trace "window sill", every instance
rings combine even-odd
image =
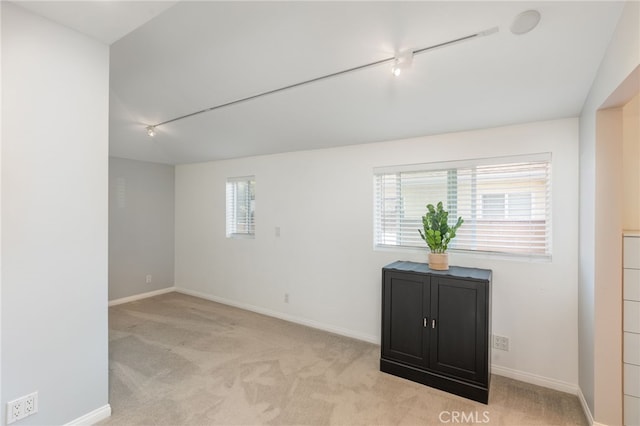
[[[255,234],[242,234],[237,233],[233,234],[227,235],[227,238],[230,239],[255,239]]]
[[[504,253],[498,253],[477,251],[477,252],[451,249],[446,252],[457,258],[467,258],[489,260],[502,260],[515,262],[532,263],[552,263],[552,255],[523,255]],[[395,246],[380,246],[374,245],[374,251],[387,252],[409,253],[416,254],[425,254],[425,260],[428,252],[428,248],[407,247]]]

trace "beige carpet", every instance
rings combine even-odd
[[[451,424],[536,425],[587,425],[578,400],[575,396],[496,376],[492,378],[489,405],[478,403],[380,372],[378,368],[379,346],[339,336],[204,300],[176,293],[172,293],[110,308],[110,401],[113,416],[99,424],[106,425],[426,425]]]

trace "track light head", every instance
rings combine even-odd
[[[393,75],[397,77],[402,73],[402,70],[410,68],[412,64],[414,53],[414,51],[410,49],[401,52],[396,55],[394,59],[394,64],[391,70]]]
[[[392,74],[397,77],[400,76],[402,69],[397,59],[394,62],[394,64],[391,69]]]
[[[152,137],[155,136],[155,126],[150,125],[146,127],[147,132],[148,136]]]

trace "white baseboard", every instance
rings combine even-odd
[[[179,287],[175,287],[175,291],[181,293],[223,304],[254,312],[276,318],[340,335],[375,344],[380,344],[380,337],[355,332],[351,330],[326,324],[312,320],[302,318],[252,305],[238,302]]]
[[[134,301],[143,299],[155,296],[172,292],[176,291],[176,287],[170,287],[166,288],[153,291],[135,295],[130,296],[118,299],[115,299],[108,302],[108,306],[113,306]]]
[[[578,392],[577,395],[581,404],[583,410],[590,426],[605,426],[598,423],[596,423],[593,418],[591,411],[588,406],[586,399],[580,388],[578,388]]]
[[[577,395],[579,389],[577,385],[570,383],[534,374],[492,364],[491,369],[492,374],[503,376],[528,383],[548,388],[575,395]]]
[[[105,404],[107,405],[101,407],[74,420],[66,424],[65,426],[90,426],[95,424],[111,416],[111,408],[109,404]]]
[[[607,426],[605,425],[594,421],[594,420],[585,398],[579,386],[570,383],[549,378],[533,374],[495,365],[492,364],[492,373],[528,383],[572,394],[577,396],[579,400],[586,418],[590,426]]]

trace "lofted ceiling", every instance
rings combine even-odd
[[[14,0],[15,3],[28,10],[62,24],[109,45],[177,3],[177,0],[150,1],[76,0],[59,1],[55,0]]]
[[[60,17],[69,3],[51,1],[42,14],[111,44],[110,95],[110,155],[119,157],[174,164],[366,143],[541,120],[578,116],[622,11],[623,3],[607,1],[532,2],[436,1],[414,2],[234,2],[185,0],[178,2],[127,2],[138,11],[138,28],[116,30],[116,24],[135,20],[123,6],[122,19],[110,24],[115,34],[109,37],[90,33],[95,15],[86,11],[85,30]],[[198,111],[390,57],[403,50],[423,48],[482,31],[499,26],[499,32],[416,55],[411,68],[394,78],[388,62],[158,126],[153,139],[146,134],[145,127]],[[537,9],[543,18],[531,33],[516,36],[509,29],[516,15],[528,9]]]

